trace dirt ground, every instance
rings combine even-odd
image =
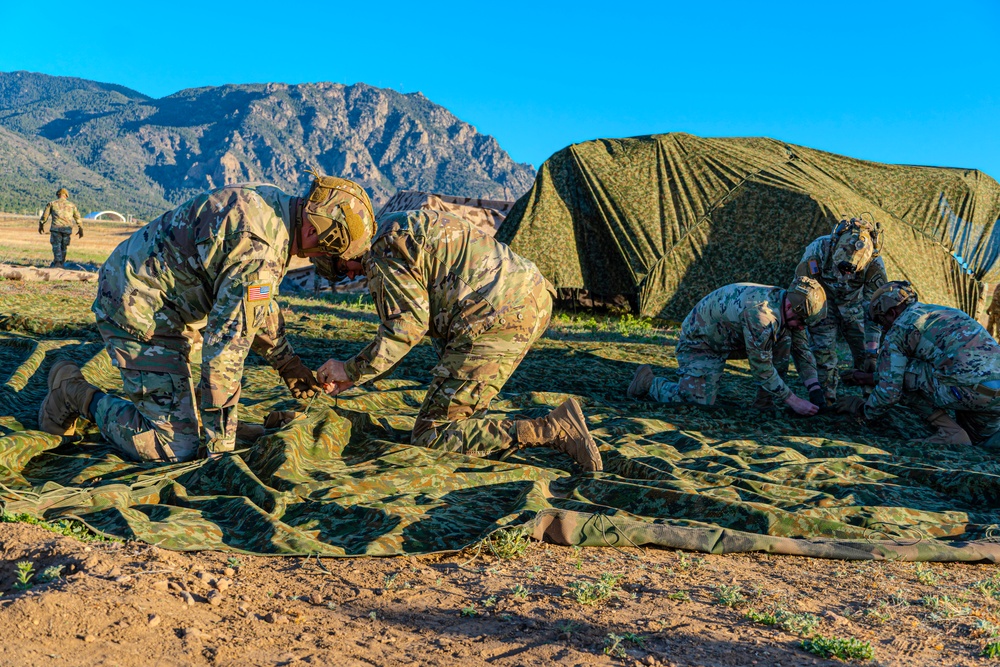
[[[875,665],[978,665],[985,641],[981,637],[1000,606],[984,581],[996,573],[994,566],[830,561],[761,554],[716,556],[647,549],[579,549],[532,542],[520,559],[500,560],[483,548],[454,555],[373,559],[268,558],[210,552],[178,553],[139,543],[81,541],[22,523],[2,523],[0,533],[3,565],[0,571],[0,665],[440,665],[834,665],[801,649],[801,635],[760,619],[778,608],[819,622],[813,632],[871,642]],[[585,605],[580,593],[602,579],[616,582],[608,599]],[[32,563],[34,581],[57,575],[50,583],[15,585],[18,562]]]

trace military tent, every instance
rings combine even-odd
[[[741,281],[786,285],[808,241],[830,232],[838,219],[862,216],[884,223],[887,233],[883,254],[890,279],[909,279],[925,300],[955,306],[975,315],[985,295],[984,283],[1000,279],[1000,184],[982,172],[970,169],[893,165],[864,161],[765,138],[701,138],[683,132],[622,139],[601,139],[572,145],[554,154],[542,166],[531,190],[517,201],[497,237],[534,262],[557,287],[586,289],[595,294],[628,296],[639,314],[679,320],[707,292],[725,284]]]
[[[461,197],[416,191],[400,191],[387,201],[375,217],[380,218],[390,213],[411,210],[432,210],[453,213],[463,218],[487,232],[490,236],[494,235],[515,203],[508,201]]]

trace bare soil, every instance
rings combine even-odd
[[[993,576],[996,567],[986,565],[843,562],[761,554],[716,556],[647,549],[580,549],[533,543],[521,558],[501,561],[484,548],[453,555],[375,559],[266,558],[213,552],[177,553],[140,543],[83,542],[26,524],[0,523],[0,637],[0,665],[440,665],[835,665],[803,650],[800,635],[747,618],[747,613],[778,609],[818,616],[820,634],[871,642],[877,665],[986,665],[979,655],[987,641],[982,628],[996,621],[997,601],[972,585]],[[60,578],[19,591],[15,583],[17,562],[31,562],[36,582],[46,568],[63,566]],[[577,602],[577,588],[602,580],[620,575],[609,599],[592,605]],[[947,596],[948,605],[928,606],[924,596]]]

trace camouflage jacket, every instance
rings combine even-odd
[[[829,309],[836,308],[843,319],[850,322],[864,322],[866,349],[873,354],[878,348],[882,330],[877,324],[866,317],[867,308],[873,293],[887,281],[886,269],[882,257],[875,257],[869,264],[865,271],[852,274],[842,274],[833,263],[832,236],[824,236],[816,239],[806,247],[802,259],[796,269],[796,275],[812,277],[822,284],[827,295]]]
[[[82,230],[82,220],[79,212],[76,206],[67,199],[59,198],[48,203],[39,221],[39,225],[50,222],[50,230],[58,232],[71,232],[74,223]]]
[[[746,353],[752,375],[762,388],[777,399],[784,400],[792,393],[773,366],[773,348],[781,337],[787,334],[791,336],[792,348],[791,352],[801,379],[806,383],[817,378],[816,362],[810,350],[805,330],[792,330],[785,327],[783,305],[786,289],[749,283],[734,283],[718,289],[703,298],[688,315],[682,323],[680,342],[690,348],[701,349],[728,356],[733,353]]]
[[[275,366],[293,353],[284,333],[284,322],[275,298],[289,259],[289,229],[291,197],[272,185],[242,183],[203,193],[145,225],[115,249],[100,271],[98,293],[92,308],[99,321],[110,322],[136,340],[116,351],[115,366],[190,375],[189,359],[191,330],[203,330],[200,410],[206,425],[205,412],[237,405],[244,363],[251,346]]]
[[[879,351],[876,379],[877,385],[867,400],[864,410],[866,419],[876,418],[901,399],[907,363],[912,359],[918,359],[928,363],[933,369],[935,378],[944,386],[975,387],[983,383],[1000,379],[1000,345],[987,332],[983,326],[961,311],[940,305],[916,302],[903,311],[886,334]]]
[[[361,383],[387,372],[426,335],[441,341],[452,340],[460,336],[475,337],[503,319],[505,310],[520,303],[532,285],[548,284],[535,265],[460,217],[449,213],[422,210],[389,214],[380,220],[370,251],[362,258],[370,292],[381,320],[375,339],[345,364],[347,375],[354,382]]]

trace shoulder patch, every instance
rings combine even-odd
[[[259,283],[248,285],[246,289],[246,302],[268,301],[272,295],[272,285],[268,283]]]
[[[819,275],[820,272],[819,263],[815,258],[809,259],[807,263],[810,275]]]

